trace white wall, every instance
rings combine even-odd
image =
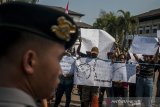
[[[81,17],[79,16],[74,15],[70,15],[70,17],[72,17],[75,22],[81,22]]]

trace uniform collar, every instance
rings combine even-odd
[[[0,100],[1,101],[12,103],[13,101],[13,103],[22,104],[33,107],[37,107],[34,100],[33,99],[33,98],[24,92],[18,89],[14,88],[6,88],[0,87],[0,97],[1,95]]]

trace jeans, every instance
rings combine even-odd
[[[157,93],[155,99],[155,101],[156,107],[160,107],[160,78],[157,82]]]
[[[56,97],[54,107],[58,107],[59,103],[60,104],[62,96],[63,96],[63,95],[65,91],[66,98],[66,102],[65,107],[70,107],[69,104],[70,106],[71,98],[71,94],[73,87],[73,83],[69,84],[68,84],[62,83],[64,84],[59,84],[56,94]]]
[[[152,106],[151,99],[152,101],[153,89],[153,78],[149,78],[137,77],[136,86],[136,97],[141,97],[143,99],[145,107],[151,107]]]
[[[157,97],[160,97],[160,80],[158,80],[157,85]],[[160,74],[159,73],[159,75],[160,75]]]

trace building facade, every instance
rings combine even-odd
[[[138,19],[138,23],[137,34],[140,36],[151,36],[156,37],[157,35],[157,30],[160,30],[160,8],[158,9],[152,10],[148,12],[146,12],[136,16]]]
[[[157,30],[160,30],[160,7],[159,9],[155,9],[141,14],[135,16],[138,21],[137,29],[136,30],[136,34],[134,35],[127,35],[126,38],[127,41],[126,46],[127,47],[129,48],[131,44],[133,39],[134,39],[135,36],[144,36],[153,37],[157,37]]]
[[[84,15],[84,14],[79,13],[71,10],[69,10],[68,13],[69,16],[73,18],[73,19],[76,23],[76,25],[80,28],[91,28],[92,26],[86,23],[81,21],[81,20]],[[61,7],[53,6],[51,6],[51,8],[56,9],[62,12],[65,12],[65,9]]]

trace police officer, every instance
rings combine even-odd
[[[36,107],[35,99],[41,99],[46,98],[50,96],[54,88],[56,88],[58,83],[58,79],[61,69],[59,63],[62,57],[65,50],[69,48],[74,44],[76,40],[78,35],[78,31],[76,26],[72,19],[66,14],[50,8],[45,6],[25,3],[19,2],[11,2],[4,4],[0,5],[0,50],[1,48],[0,57],[0,107]]]

